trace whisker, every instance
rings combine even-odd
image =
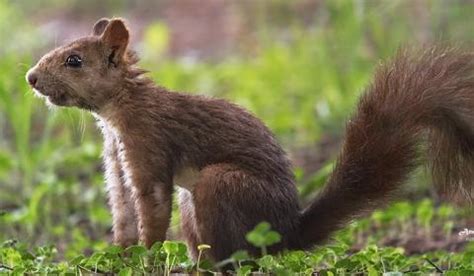
[[[84,111],[82,110],[80,110],[80,120],[81,134],[80,141],[82,142],[84,141],[86,125],[84,114]]]
[[[28,70],[30,67],[30,65],[25,63],[17,63],[17,65],[19,68],[26,69]]]

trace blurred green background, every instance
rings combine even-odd
[[[128,20],[132,33],[132,46],[142,57],[141,66],[151,71],[150,76],[160,85],[176,90],[222,97],[238,103],[251,110],[273,130],[292,158],[303,200],[312,197],[323,182],[337,153],[342,136],[345,122],[355,105],[358,96],[369,82],[374,68],[403,45],[422,47],[436,41],[468,44],[474,41],[474,0],[431,1],[295,0],[240,1],[210,0],[192,1],[110,0],[100,1],[88,0],[62,1],[58,0],[18,1],[0,0],[0,240],[19,239],[32,244],[52,243],[67,256],[104,247],[110,240],[111,217],[107,208],[100,158],[102,144],[100,135],[88,113],[73,109],[48,109],[41,100],[34,97],[24,79],[25,73],[41,55],[56,46],[89,33],[94,22],[101,17],[121,16]],[[432,193],[422,185],[413,185],[408,194],[415,199]],[[178,217],[174,216],[171,237],[179,238]],[[430,183],[422,174],[414,183]]]

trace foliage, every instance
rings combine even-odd
[[[279,10],[281,25],[267,23],[275,15],[264,9],[257,8],[256,38],[251,43],[239,46],[252,51],[234,54],[221,60],[207,61],[191,56],[176,58],[167,55],[170,40],[168,27],[160,21],[151,24],[144,32],[143,40],[136,45],[143,57],[142,66],[151,71],[150,76],[158,83],[171,89],[227,98],[250,109],[272,129],[286,148],[311,147],[324,135],[341,135],[344,123],[364,86],[369,82],[375,65],[392,54],[401,45],[437,40],[473,41],[472,25],[473,6],[459,1],[428,1],[425,19],[413,16],[412,1],[321,1],[322,7],[309,24],[297,16],[288,16],[293,1],[269,1],[270,10]],[[0,0],[0,152],[0,241],[4,241],[0,249],[0,272],[55,274],[60,273],[116,272],[125,275],[147,272],[168,273],[177,269],[183,271],[198,271],[217,270],[204,258],[195,264],[187,258],[183,244],[171,241],[153,246],[149,251],[139,245],[125,250],[109,246],[111,218],[107,209],[100,162],[101,140],[90,116],[78,110],[66,109],[48,110],[41,101],[35,98],[24,80],[24,75],[38,54],[38,49],[55,40],[50,30],[40,30],[30,23],[29,11],[36,14],[38,9],[54,5],[57,10],[69,6],[65,1],[52,0],[37,2]],[[416,203],[400,202],[385,210],[375,212],[369,219],[359,220],[336,236],[334,244],[311,252],[290,252],[276,256],[265,255],[258,260],[238,251],[221,265],[232,264],[241,276],[253,271],[271,272],[277,274],[318,271],[323,275],[365,272],[374,275],[382,271],[394,276],[397,271],[434,272],[435,268],[425,258],[456,276],[472,273],[474,252],[472,243],[460,253],[436,252],[413,256],[406,254],[399,248],[385,247],[383,241],[400,237],[405,238],[420,233],[429,240],[441,234],[449,241],[462,223],[462,212],[447,205],[436,208],[432,200]],[[299,177],[302,197],[311,197],[324,183],[332,164],[329,155],[323,168],[309,176]],[[264,250],[279,238],[264,224],[249,234],[249,242]],[[94,7],[114,6],[113,10],[121,13],[129,1],[86,1],[75,1],[74,11]],[[177,228],[180,219],[174,214],[173,229]],[[427,21],[420,27],[415,23],[418,19]],[[206,246],[199,249],[205,257]]]
[[[186,246],[182,242],[168,241],[155,244],[148,250],[139,244],[125,249],[115,246],[108,246],[88,256],[81,254],[72,256],[61,262],[57,261],[57,249],[52,245],[33,248],[24,243],[10,240],[3,243],[0,247],[0,272],[7,272],[15,274],[32,273],[68,273],[72,274],[105,273],[116,273],[120,275],[151,274],[166,275],[175,272],[187,273],[196,272],[215,272],[230,264],[238,275],[247,275],[251,272],[273,273],[277,275],[290,275],[296,273],[307,275],[317,271],[322,275],[334,275],[359,273],[378,276],[381,271],[385,275],[400,275],[404,273],[419,273],[424,274],[442,271],[449,275],[468,275],[474,273],[474,242],[469,243],[462,253],[449,253],[442,250],[407,256],[403,248],[376,245],[384,238],[392,235],[391,231],[395,230],[398,237],[403,239],[412,231],[416,230],[416,226],[423,227],[424,222],[418,224],[418,216],[423,221],[429,220],[432,225],[440,225],[447,221],[454,219],[461,221],[461,212],[457,212],[446,205],[433,209],[432,215],[422,215],[418,213],[420,207],[432,204],[426,200],[415,204],[403,202],[375,214],[369,219],[359,220],[335,236],[335,242],[327,246],[317,248],[311,252],[295,251],[284,252],[275,256],[264,254],[260,258],[251,257],[244,251],[237,252],[228,259],[214,265],[203,258],[195,263],[188,258]],[[260,223],[247,236],[249,242],[258,247],[269,246],[279,241],[279,234],[270,230],[269,223]],[[354,244],[360,243],[361,232],[368,232],[367,225],[375,225],[384,222],[377,231],[369,234],[377,238],[359,250],[353,251]],[[197,248],[203,252],[211,247],[207,245],[201,245]],[[434,233],[426,233],[425,240],[431,240]],[[396,227],[404,227],[404,231]],[[413,224],[415,229],[410,229]]]

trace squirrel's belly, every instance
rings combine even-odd
[[[173,180],[174,184],[189,191],[193,191],[194,187],[196,183],[200,177],[200,172],[198,169],[191,167],[184,167],[176,172],[173,178]]]

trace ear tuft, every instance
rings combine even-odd
[[[127,27],[122,19],[112,19],[108,24],[105,29],[101,37],[101,39],[106,46],[111,50],[111,55],[108,59],[115,65],[122,60],[125,54],[128,45],[129,37],[129,33]]]
[[[111,21],[107,18],[101,18],[94,24],[92,34],[96,36],[98,36],[102,35],[102,34],[109,23]]]
[[[124,47],[125,49],[128,44],[129,34],[127,27],[122,19],[112,19],[106,27],[102,35],[102,39],[106,44],[112,48],[116,49]]]

